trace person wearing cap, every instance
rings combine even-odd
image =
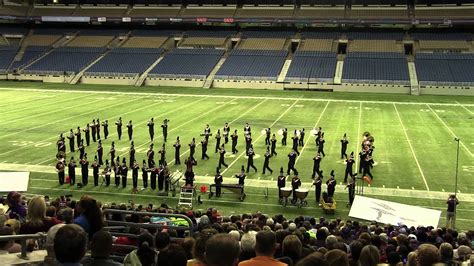
[[[219,159],[218,168],[220,169],[222,165],[226,167],[227,169],[228,165],[225,162],[225,156],[226,150],[225,152],[224,144],[222,144],[219,151]],[[205,141],[204,139],[203,141]]]
[[[77,146],[79,147],[81,143],[82,138],[81,137],[81,130],[79,126],[78,126],[76,130],[76,133],[74,134],[76,137]]]
[[[293,148],[291,152],[288,155],[289,160],[288,163],[287,175],[290,175],[290,171],[296,172],[295,166],[297,154]]]
[[[116,150],[115,149],[115,143],[116,142],[112,141],[110,150],[109,151],[110,156],[110,160],[112,164],[112,166],[114,166],[115,154]]]
[[[103,122],[102,123],[104,133],[104,137],[106,140],[109,134],[108,125],[108,120],[106,120]]]
[[[163,144],[161,149],[160,149],[158,153],[160,154],[160,159],[159,164],[161,165],[165,164],[166,158],[166,149],[165,144]]]
[[[279,197],[280,199],[282,198],[281,193],[281,188],[285,187],[286,181],[286,176],[284,174],[283,166],[282,168],[281,166],[279,176],[277,178],[277,184]]]
[[[252,143],[250,146],[248,150],[248,154],[247,167],[246,172],[248,173],[251,166],[256,172],[258,171],[254,164],[254,159],[252,158],[256,155],[255,154]]]
[[[335,179],[335,177],[334,170],[332,170],[330,174],[330,179],[328,179],[326,183],[327,187],[328,197],[334,197],[335,188],[337,183]]]
[[[250,123],[246,123],[244,127],[244,135],[251,135],[251,128],[249,124]]]
[[[75,172],[76,164],[74,160],[74,157],[71,157],[71,159],[69,163],[68,164],[68,173],[70,180],[70,185],[74,185],[75,183]]]
[[[303,127],[301,131],[300,130],[299,142],[299,146],[303,147],[304,145],[305,130]]]
[[[89,163],[87,159],[87,154],[84,154],[84,156],[80,161],[81,169],[82,183],[83,185],[87,185],[88,183],[88,171]]]
[[[459,203],[459,202],[455,195],[453,194],[451,194],[447,200],[446,203],[448,205],[446,217],[446,228],[449,228],[454,229],[455,222],[456,216],[455,217],[456,212],[456,208]]]
[[[142,176],[143,188],[147,188],[148,186],[148,172],[150,171],[149,168],[148,168],[145,160],[143,160],[142,163]]]
[[[119,157],[117,157],[117,159],[115,163],[113,163],[115,185],[117,188],[120,184],[120,176],[121,172],[120,171],[121,169]]]
[[[316,174],[319,173],[320,169],[320,163],[322,159],[322,156],[321,158],[320,153],[317,153],[315,157],[313,157],[313,167],[312,178],[314,179]]]
[[[100,167],[101,166],[103,165],[103,149],[101,140],[99,140],[97,148],[97,154]]]
[[[94,156],[94,160],[91,166],[93,170],[93,172],[94,186],[98,186],[99,176],[99,164],[97,160],[97,156]]]
[[[268,145],[267,148],[265,155],[264,154],[264,158],[263,173],[261,174],[265,174],[265,171],[266,169],[270,171],[270,175],[271,173],[272,175],[273,171],[269,166],[269,161],[271,156],[272,158],[272,155],[270,151],[270,147]]]
[[[282,141],[281,139],[282,146],[286,146],[287,144],[287,138],[288,132],[287,128],[283,128],[282,131]]]
[[[239,180],[238,183],[239,185],[243,187],[245,182],[246,175],[245,173],[244,164],[243,166],[242,164],[240,173],[236,174],[235,177]]]
[[[316,138],[315,140],[316,146],[319,146],[319,142],[322,136],[323,132],[321,127],[318,127],[318,129],[316,129]]]
[[[64,184],[65,174],[65,166],[63,160],[60,159],[59,161],[58,159],[55,167],[58,174],[58,180],[60,185],[62,185]]]
[[[245,135],[246,149],[245,148],[246,152],[246,156],[248,156],[248,151],[250,147],[250,146],[252,143],[252,138],[250,134],[246,134],[248,135]]]
[[[161,125],[163,138],[165,143],[166,141],[167,143],[168,127],[168,122],[171,120],[165,119],[164,119],[162,124]]]
[[[131,169],[132,167],[132,177],[133,191],[137,191],[138,181],[139,165],[136,160],[134,160]]]
[[[43,263],[43,265],[59,265],[59,263],[56,259],[54,249],[54,241],[56,234],[61,227],[65,226],[65,224],[57,224],[53,226],[48,230],[46,237],[45,245],[47,254],[44,258]]]
[[[100,134],[100,129],[101,125],[99,119],[100,118],[95,119],[97,120],[96,127],[97,140],[100,140],[101,139]]]
[[[221,195],[221,186],[223,182],[223,177],[220,172],[219,168],[216,169],[216,174],[214,178],[214,182],[216,189],[216,197],[220,197]]]
[[[238,137],[237,130],[237,129],[233,131],[235,132],[231,135],[232,147],[232,154],[234,154],[238,153],[238,150],[236,148],[238,141]]]
[[[179,165],[181,164],[180,157],[180,150],[181,146],[179,136],[178,136],[176,140],[175,144],[173,144],[173,146],[175,149],[175,165]]]
[[[73,129],[71,127],[70,131],[69,136],[66,137],[69,139],[69,144],[70,152],[75,152],[75,141]]]
[[[315,187],[315,194],[316,202],[320,207],[321,205],[320,201],[322,188],[323,171],[321,170],[320,172],[316,173],[315,178],[313,182],[313,184]]]
[[[117,131],[118,139],[121,140],[122,130],[122,119],[120,116],[117,122],[115,122],[115,123]]]
[[[272,137],[270,141],[271,145],[271,156],[275,155],[275,156],[277,155],[276,148],[276,144],[277,142],[275,134],[273,133]]]
[[[80,160],[82,160],[84,156],[85,152],[85,148],[83,144],[83,140],[80,140],[78,143],[78,150],[80,154],[79,157]]]
[[[209,160],[209,156],[207,154],[208,144],[208,140],[207,142],[206,138],[203,138],[201,142],[201,159],[204,160],[206,159]],[[220,165],[219,166],[220,168]]]
[[[154,156],[153,143],[151,143],[148,151],[147,152],[147,157],[148,159],[147,164],[150,165],[152,164],[150,163],[154,160]]]
[[[228,137],[229,137],[230,132],[231,128],[229,126],[227,122],[226,122],[223,128],[224,144],[227,144],[229,139]]]
[[[294,131],[294,136],[292,138],[292,143],[293,141],[292,148],[298,155],[300,154],[298,150],[299,140],[299,138],[297,134],[297,130]]]
[[[86,145],[89,146],[90,144],[90,125],[87,123],[85,128],[81,131],[83,131],[85,135]]]
[[[347,184],[345,188],[348,189],[348,195],[349,199],[348,206],[352,206],[353,200],[354,202],[355,193],[355,189],[356,179],[355,179],[357,174],[356,173],[353,177],[352,175],[351,182],[348,184]]]
[[[91,130],[92,138],[93,142],[96,142],[96,129],[97,129],[96,125],[97,125],[95,120],[94,118],[90,126]]]
[[[216,141],[215,149],[215,153],[217,153],[220,147],[221,137],[220,129],[218,129],[215,137]]]
[[[346,158],[347,160],[347,155],[346,150],[347,152],[347,146],[349,142],[347,139],[346,133],[344,133],[344,135],[342,139],[340,140],[341,144],[341,159],[342,159]]]
[[[110,183],[111,167],[110,166],[108,160],[106,160],[105,166],[103,172],[102,172],[105,177],[105,181],[107,187],[108,185],[109,187]]]
[[[127,184],[128,168],[126,163],[126,159],[124,157],[122,160],[122,164],[120,169],[120,173],[122,181],[122,187],[125,188],[126,188]]]
[[[301,181],[298,175],[298,172],[296,171],[294,171],[294,177],[292,179],[291,183],[293,192],[293,196],[292,203],[296,203],[297,199],[296,195],[296,191],[301,185]]]
[[[324,157],[325,157],[324,148],[324,144],[325,142],[324,137],[324,133],[322,133],[319,139],[318,152],[319,153]]]
[[[265,145],[271,145],[270,141],[271,133],[271,129],[269,128],[265,128],[265,136],[266,134],[265,141]]]
[[[135,155],[136,151],[134,145],[134,141],[131,141],[129,152],[129,159],[130,169],[133,165],[134,160],[135,162]]]
[[[194,160],[195,149],[196,147],[195,138],[192,138],[192,141],[188,144],[190,152],[190,157]]]
[[[347,183],[347,180],[348,176],[352,176],[353,175],[352,168],[353,170],[353,165],[355,161],[354,160],[354,152],[351,152],[350,157],[345,160],[346,164],[344,179],[344,183]]]

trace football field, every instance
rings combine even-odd
[[[257,173],[251,169],[247,177],[245,189],[247,196],[244,202],[239,202],[236,195],[227,192],[220,198],[209,199],[203,194],[204,205],[196,205],[194,209],[218,208],[224,214],[251,212],[259,210],[269,214],[283,213],[292,218],[297,215],[323,216],[323,212],[315,203],[314,190],[311,186],[312,159],[316,153],[315,137],[311,133],[311,129],[321,126],[325,134],[325,154],[321,164],[326,181],[331,170],[335,171],[337,181],[336,196],[338,208],[334,217],[345,218],[350,210],[346,207],[347,193],[342,183],[345,165],[340,156],[340,140],[346,132],[349,140],[348,154],[353,151],[357,160],[362,134],[368,130],[375,139],[373,184],[365,189],[365,196],[443,210],[440,225],[444,225],[446,199],[450,193],[454,192],[457,148],[455,137],[460,138],[459,153],[458,193],[461,203],[458,208],[457,227],[464,229],[474,229],[474,111],[474,98],[461,96],[421,96],[281,91],[218,89],[165,88],[50,84],[1,82],[0,87],[0,171],[31,171],[28,193],[53,196],[71,194],[77,199],[83,194],[93,195],[101,201],[121,203],[131,199],[142,204],[152,203],[158,205],[163,202],[176,207],[177,197],[160,196],[149,188],[137,194],[131,194],[131,179],[126,189],[111,187],[94,187],[92,182],[80,189],[66,185],[59,186],[55,169],[56,141],[60,133],[68,134],[69,129],[83,128],[94,119],[109,120],[109,138],[105,140],[101,131],[105,160],[113,140],[116,145],[117,155],[128,160],[129,142],[125,125],[129,120],[133,120],[136,158],[140,165],[150,144],[147,122],[153,116],[155,120],[155,162],[159,159],[158,151],[163,142],[160,125],[163,119],[169,119],[167,159],[172,171],[179,170],[184,171],[184,165],[174,166],[174,143],[177,136],[181,139],[181,162],[189,155],[188,145],[193,137],[200,143],[205,125],[209,124],[213,134],[208,145],[209,160],[200,160],[201,146],[196,147],[196,184],[209,184],[213,178],[219,157],[215,152],[214,134],[228,122],[232,132],[236,128],[239,135],[238,154],[232,155],[230,143],[226,145],[226,162],[230,167],[223,170],[224,183],[236,183],[234,176],[246,162],[243,128],[247,122],[251,125]],[[286,170],[293,129],[306,130],[305,142],[296,163],[304,188],[310,189],[307,207],[279,206],[276,179],[281,165]],[[270,158],[270,166],[275,172],[262,175],[263,157],[266,148],[263,129],[269,127],[277,136],[277,156]],[[122,140],[118,140],[114,123],[121,116],[124,124]],[[281,136],[277,133],[280,128],[288,128],[288,146],[281,146]],[[93,160],[97,144],[91,141],[91,146],[86,148],[89,160]],[[70,154],[67,140],[67,162],[72,155],[78,160],[80,153]],[[80,166],[76,170],[76,178],[80,181]]]

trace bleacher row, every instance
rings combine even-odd
[[[136,77],[145,73],[148,77],[163,78],[207,79],[220,60],[224,63],[216,70],[214,78],[218,80],[260,80],[276,82],[283,70],[286,60],[291,60],[284,81],[306,83],[332,83],[334,79],[338,60],[344,63],[341,79],[343,83],[389,84],[408,85],[410,80],[407,57],[403,52],[402,39],[413,38],[422,47],[422,42],[441,42],[455,50],[459,47],[467,47],[464,52],[469,52],[471,35],[458,33],[439,35],[441,40],[436,40],[435,35],[428,33],[412,33],[408,35],[400,32],[369,33],[361,32],[340,33],[328,31],[316,32],[304,31],[299,34],[301,39],[297,51],[291,52],[289,40],[295,36],[295,32],[281,31],[254,31],[250,30],[239,33],[235,31],[188,31],[183,34],[177,31],[155,31],[139,30],[130,32],[119,29],[109,31],[50,29],[36,29],[28,34],[20,28],[0,28],[0,73],[11,73],[37,75],[75,75],[83,70],[85,76],[104,77],[111,76]],[[420,84],[434,85],[439,84],[474,84],[473,70],[474,57],[469,53],[423,53],[419,50],[414,59]],[[338,38],[347,38],[347,55],[339,59],[337,54]],[[238,36],[239,40],[233,50],[221,44],[233,36]],[[163,45],[177,36],[182,41],[175,47],[165,49]],[[19,41],[12,37],[20,33],[25,37]],[[217,39],[219,43],[215,41],[205,41],[212,38]],[[194,41],[186,42],[189,38]]]

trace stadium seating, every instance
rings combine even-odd
[[[416,56],[415,66],[416,64],[417,75],[420,85],[432,85],[457,84],[470,83],[470,84],[474,83],[474,77],[472,74],[474,70],[474,54],[446,53],[447,54],[429,53],[418,53]]]
[[[16,70],[30,63],[34,60],[38,58],[51,48],[47,46],[28,46],[25,50],[22,57],[21,56],[21,60],[13,62],[10,68],[12,70]]]
[[[56,49],[40,60],[35,62],[24,70],[24,73],[37,74],[47,73],[72,74],[79,72],[79,71],[101,55],[105,50],[105,48],[93,47],[61,47]]]
[[[179,6],[175,6],[171,7],[165,6],[156,7],[152,6],[134,6],[130,13],[129,12],[128,16],[133,17],[147,17],[151,18],[160,17],[176,17],[179,13],[181,9],[181,7]]]
[[[167,54],[166,54],[162,61],[152,69],[148,75],[150,77],[188,78],[196,78],[203,79],[208,76],[219,60],[224,53],[224,50],[218,49],[174,49]]]
[[[409,78],[407,62],[403,54],[397,53],[373,53],[368,52],[364,53],[348,53],[344,61],[344,65],[342,79],[342,83],[360,83],[405,84],[409,84]]]
[[[290,82],[332,82],[335,73],[337,60],[336,59],[336,53],[328,52],[300,51],[297,51],[294,55],[289,69],[287,73],[285,81]]]
[[[399,52],[399,53],[403,52],[403,48],[401,45],[397,45],[396,41],[392,40],[353,40],[349,42],[348,51],[349,52]]]
[[[218,18],[229,18],[234,17],[234,15],[236,11],[236,6],[226,6],[228,7],[220,6],[190,6],[188,5],[181,14],[180,16],[185,18],[192,17]]]
[[[216,79],[246,79],[269,80],[276,80],[281,70],[288,52],[284,51],[258,50],[233,50],[225,62],[216,74]]]
[[[0,15],[11,16],[17,16],[21,17],[22,16],[26,16],[26,15],[28,11],[28,7],[26,6],[7,5],[1,5],[0,8]]]
[[[0,46],[0,73],[5,73],[14,58],[15,57],[18,50],[18,47],[14,46]]]
[[[110,52],[85,72],[86,75],[103,75],[118,74],[134,76],[143,72],[158,59],[163,50],[163,49],[130,48],[116,48]]]

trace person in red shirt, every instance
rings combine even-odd
[[[284,266],[288,264],[286,264],[275,259],[273,257],[276,247],[276,238],[274,233],[270,231],[259,231],[256,236],[256,243],[255,247],[256,257],[243,261],[238,264],[240,266]]]

